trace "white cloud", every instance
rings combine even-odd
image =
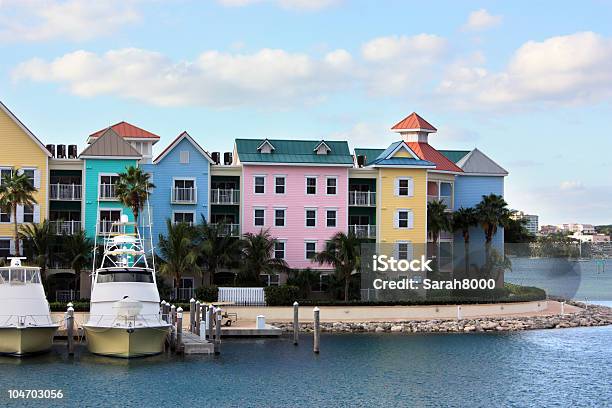
[[[459,63],[450,65],[444,78],[437,89],[438,94],[447,98],[458,107],[469,108],[494,108],[513,106],[523,106],[530,102],[561,104],[570,104],[599,100],[612,96],[612,40],[592,32],[581,32],[575,34],[550,38],[540,42],[530,41],[521,46],[513,55],[504,71],[491,72],[479,64]]]
[[[0,2],[0,42],[18,42],[23,41],[30,42],[60,39],[75,41],[82,41],[101,36],[109,35],[124,26],[138,22],[141,17],[136,7],[136,0],[112,0],[106,1],[72,0],[63,1],[51,0],[5,0]]]
[[[217,0],[219,4],[229,7],[243,7],[258,3],[270,2],[274,3],[283,8],[288,9],[307,11],[315,11],[330,7],[340,3],[343,0]]]
[[[582,182],[578,180],[569,180],[561,182],[560,186],[561,190],[568,191],[572,191],[583,190],[584,186]]]
[[[397,135],[389,131],[389,124],[365,122],[356,122],[350,129],[333,133],[328,139],[348,140],[350,148],[385,148],[391,143],[397,139]]]
[[[480,31],[488,29],[496,26],[502,23],[502,16],[498,15],[491,15],[488,11],[484,9],[480,9],[469,14],[468,20],[463,27],[464,30],[473,31]]]

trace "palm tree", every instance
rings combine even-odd
[[[55,236],[52,232],[49,222],[47,220],[36,224],[31,223],[22,225],[19,230],[18,238],[26,244],[31,252],[30,256],[32,260],[37,266],[41,268],[41,276],[46,279],[46,273],[49,262],[51,250],[55,241]]]
[[[78,283],[80,279],[80,275],[85,266],[91,262],[94,248],[94,244],[92,240],[88,238],[83,230],[80,230],[73,234],[62,237],[62,257],[64,261],[68,262],[75,273],[75,281]]]
[[[461,232],[464,240],[464,250],[465,272],[467,278],[469,276],[470,266],[469,258],[470,254],[469,250],[470,238],[469,229],[479,224],[476,212],[474,208],[466,208],[462,207],[453,213],[452,222],[452,228],[454,232]]]
[[[498,229],[498,227],[502,227],[507,224],[511,213],[507,206],[507,204],[501,195],[490,194],[486,196],[482,195],[482,201],[475,206],[478,221],[484,232],[485,238],[485,244],[486,260],[489,260],[492,240]]]
[[[348,235],[342,232],[338,232],[327,242],[324,250],[315,254],[313,261],[319,263],[319,265],[328,264],[333,266],[338,278],[344,281],[344,300],[349,301],[349,287],[352,276],[360,267],[360,245],[362,241],[356,237],[351,231]]]
[[[15,168],[13,168],[10,175],[6,175],[0,182],[0,206],[10,211],[12,215],[14,230],[14,234],[15,250],[16,254],[20,254],[20,247],[17,218],[17,210],[18,206],[34,206],[37,202],[33,195],[37,190],[31,183],[27,175]]]
[[[121,203],[132,210],[136,227],[138,224],[138,219],[150,194],[150,191],[156,186],[150,180],[150,174],[143,172],[141,168],[129,166],[124,173],[120,173],[115,189],[116,195]]]
[[[434,264],[437,272],[439,269],[438,242],[440,233],[443,231],[451,231],[451,219],[447,210],[447,206],[442,201],[436,200],[427,203],[427,229],[429,234],[431,234],[434,251],[434,257],[435,261]]]
[[[185,223],[181,223],[173,224],[169,219],[166,220],[167,228],[167,236],[160,235],[158,244],[162,261],[159,269],[161,274],[172,278],[174,282],[174,287],[178,289],[181,277],[185,274],[191,274],[196,275],[202,273],[197,261],[197,252],[195,244],[195,233],[194,228]]]
[[[225,223],[208,224],[202,216],[202,222],[198,227],[198,235],[200,240],[198,248],[198,252],[203,262],[207,265],[207,269],[209,276],[209,285],[212,286],[214,282],[214,277],[220,267],[225,266],[229,266],[237,260],[240,254],[240,241],[231,237]]]
[[[320,273],[316,272],[309,268],[304,269],[297,269],[291,270],[289,276],[287,280],[287,285],[297,286],[300,290],[300,298],[308,298],[311,294],[313,285],[319,283],[320,277]]]
[[[260,230],[258,234],[249,233],[245,234],[242,246],[242,251],[243,265],[240,271],[239,278],[241,284],[256,285],[261,284],[261,274],[274,274],[288,270],[288,266],[284,259],[279,259],[274,256],[274,248],[277,241],[270,234],[268,230]]]

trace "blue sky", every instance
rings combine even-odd
[[[253,0],[186,1],[111,0],[106,2],[33,0],[7,0],[0,2],[0,97],[45,143],[84,143],[86,135],[123,119],[162,136],[157,152],[185,129],[209,151],[231,150],[234,137],[262,137],[348,139],[352,147],[384,147],[397,137],[387,129],[414,110],[440,129],[429,141],[437,148],[471,149],[476,146],[507,169],[506,198],[512,207],[541,215],[541,223],[573,222],[612,223],[611,139],[612,57],[612,2],[431,1]]]

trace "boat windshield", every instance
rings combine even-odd
[[[97,283],[125,282],[153,283],[153,277],[151,269],[127,269],[100,270],[97,274]]]
[[[9,268],[7,269],[0,269],[0,284],[25,284],[29,283],[34,284],[40,284],[40,277],[39,270],[35,268]]]

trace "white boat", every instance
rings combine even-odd
[[[101,355],[126,358],[149,356],[161,353],[164,348],[164,343],[171,325],[161,319],[159,306],[160,298],[157,288],[154,268],[149,267],[144,248],[144,243],[134,223],[127,222],[127,216],[122,216],[121,221],[112,224],[110,231],[104,239],[104,254],[100,266],[92,276],[92,285],[90,315],[84,327],[89,351]]]
[[[6,354],[19,356],[47,351],[51,348],[54,335],[59,326],[52,321],[49,305],[45,295],[43,286],[41,282],[40,268],[36,267],[22,266],[21,260],[26,258],[10,257],[11,264],[7,267],[0,267],[0,354]]]

